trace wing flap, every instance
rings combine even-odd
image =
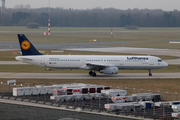
[[[92,70],[98,70],[98,71],[103,69],[107,67],[113,66],[117,66],[116,65],[110,64],[106,64],[92,63],[86,63],[86,66],[79,67],[81,68],[79,69]]]

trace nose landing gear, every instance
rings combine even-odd
[[[152,76],[151,70],[149,70],[149,76]]]

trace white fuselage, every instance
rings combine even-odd
[[[168,66],[168,64],[160,59],[160,58],[152,56],[113,56],[95,55],[37,55],[33,56],[17,56],[16,59],[27,63],[39,66],[47,67],[48,68],[67,69],[84,69],[91,70],[91,68],[86,68],[87,64],[94,64],[98,65],[118,67],[118,69],[140,70],[146,70],[159,69],[164,68]]]

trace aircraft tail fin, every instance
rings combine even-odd
[[[39,52],[33,45],[26,37],[24,34],[19,34],[17,35],[18,37],[20,46],[22,53],[23,56],[34,55],[43,55],[40,53]]]

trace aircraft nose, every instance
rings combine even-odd
[[[169,65],[165,62],[164,61],[163,66],[167,67]]]

